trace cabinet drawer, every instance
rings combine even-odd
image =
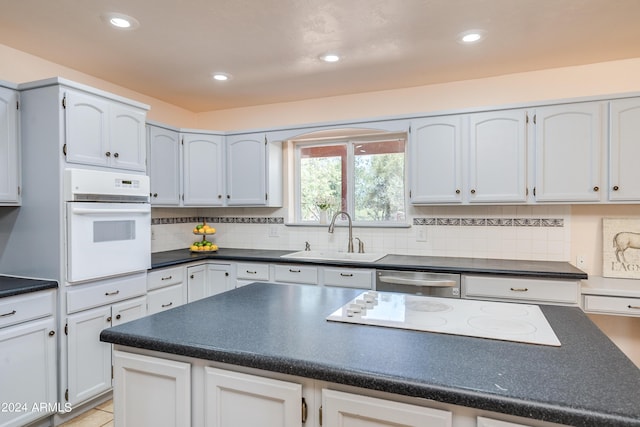
[[[269,264],[259,264],[241,263],[237,263],[237,279],[239,279],[269,281]]]
[[[76,285],[67,291],[67,314],[69,314],[90,308],[97,307],[119,301],[146,294],[146,273],[104,280],[92,284]]]
[[[166,268],[149,272],[147,276],[147,290],[157,289],[181,283],[183,283],[185,279],[185,268],[182,266],[176,267]]]
[[[182,305],[186,302],[186,284],[179,284],[152,291],[147,294],[147,310],[148,314],[152,314]]]
[[[465,276],[463,278],[463,298],[475,298],[480,299],[484,298],[493,299],[526,301],[546,303],[576,305],[579,300],[579,282],[566,280],[538,279],[515,278],[484,276]]]
[[[583,306],[584,311],[590,313],[608,314],[630,316],[640,317],[640,298],[617,297],[611,296],[588,295],[584,295]]]
[[[49,290],[47,291],[41,291],[13,296],[0,299],[0,328],[18,323],[53,315],[55,308],[55,290]]]
[[[334,286],[355,288],[370,289],[372,288],[373,274],[373,270],[352,269],[334,268],[324,268],[324,285],[329,286]]]
[[[274,269],[274,278],[276,282],[298,283],[303,284],[318,284],[318,271],[317,267],[312,267],[296,265],[276,265]]]

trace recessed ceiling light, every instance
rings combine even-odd
[[[481,30],[471,30],[458,34],[458,41],[463,44],[470,44],[478,42],[483,39],[485,35],[485,31]]]
[[[114,27],[118,29],[125,30],[132,30],[138,28],[140,25],[139,21],[132,17],[124,14],[118,13],[107,13],[102,15],[102,19],[109,24]]]
[[[338,62],[340,59],[340,58],[337,54],[329,53],[321,56],[320,57],[321,60],[325,62],[330,62],[330,63],[334,62]]]
[[[230,79],[231,79],[231,75],[227,73],[217,72],[211,74],[212,78],[213,79],[217,81],[226,81]]]

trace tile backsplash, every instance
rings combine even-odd
[[[365,243],[365,251],[414,255],[561,261],[570,261],[570,206],[552,206],[496,206],[414,207],[406,226],[381,228],[373,227],[354,227],[353,234]],[[152,251],[156,252],[187,247],[199,237],[192,234],[193,227],[204,219],[218,230],[210,239],[220,247],[274,249],[297,251],[304,249],[306,241],[316,250],[347,250],[347,227],[337,227],[333,234],[327,233],[327,225],[285,225],[284,209],[271,210],[240,208],[180,209],[152,208]]]

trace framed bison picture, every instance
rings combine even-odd
[[[603,218],[603,277],[640,279],[640,218],[636,219],[626,218]]]

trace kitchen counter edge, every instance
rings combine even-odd
[[[472,274],[526,277],[547,279],[584,280],[588,278],[587,274],[567,262],[551,261],[534,261],[473,258],[441,257],[389,254],[375,262],[315,260],[304,260],[282,257],[295,251],[288,250],[223,248],[214,253],[193,253],[186,249],[181,249],[152,253],[151,270],[193,262],[204,261],[230,261],[275,263],[368,268],[389,270],[426,271],[438,273]]]

